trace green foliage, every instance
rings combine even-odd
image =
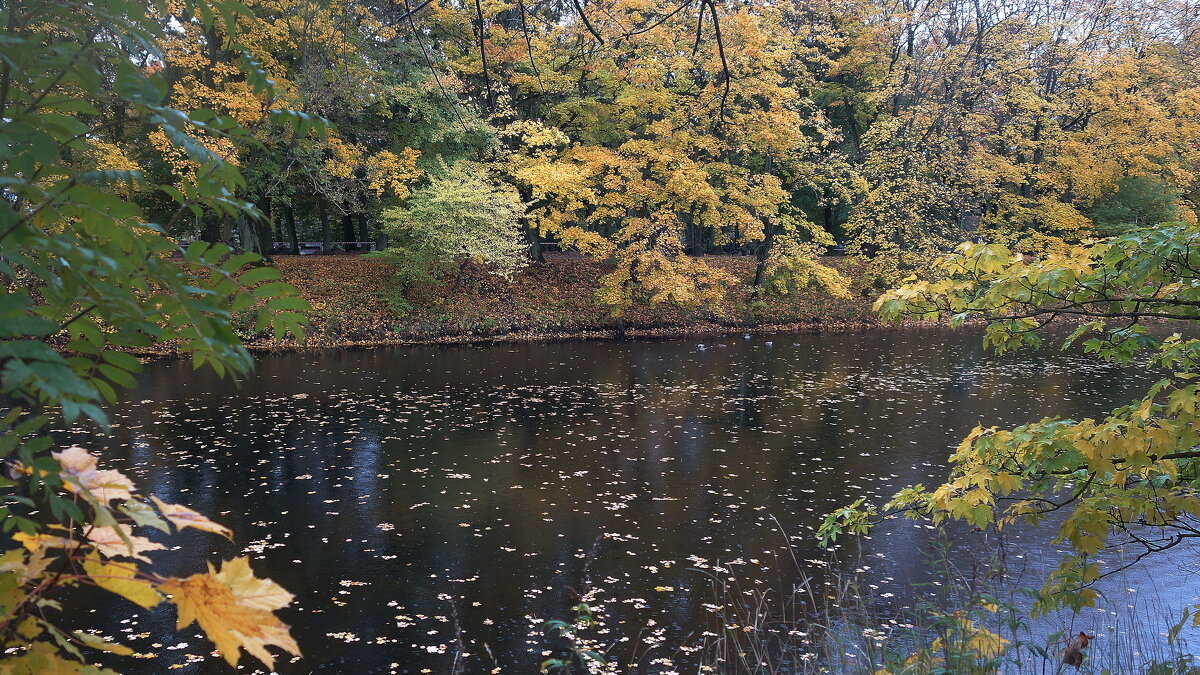
[[[1164,182],[1149,176],[1125,176],[1119,183],[1115,192],[1097,201],[1087,213],[1095,224],[1098,233],[1107,236],[1116,235],[1132,229],[1174,221],[1180,216],[1176,203],[1179,194]]]
[[[820,263],[815,259],[820,249],[817,245],[803,241],[793,232],[787,232],[777,238],[767,258],[764,270],[764,286],[768,292],[779,295],[786,295],[810,288],[819,288],[838,298],[848,298],[850,282],[836,270]]]
[[[597,650],[597,646],[592,639],[581,636],[579,632],[597,626],[597,619],[590,605],[585,602],[581,602],[573,608],[576,615],[571,622],[560,620],[549,620],[543,623],[543,629],[548,632],[552,631],[559,636],[566,638],[569,644],[568,655],[564,658],[550,658],[543,661],[540,666],[540,673],[557,673],[564,674],[597,672],[593,666],[598,667],[608,665],[608,661]]]
[[[403,257],[406,249],[419,266],[426,260],[482,263],[502,276],[510,276],[523,262],[524,252],[520,241],[519,220],[524,208],[515,190],[500,184],[488,176],[484,166],[467,162],[462,162],[432,177],[428,186],[417,191],[407,199],[404,206],[384,212],[385,229],[402,243],[402,247],[390,252],[394,257]]]
[[[257,217],[251,205],[233,196],[244,183],[236,167],[200,140],[201,134],[235,145],[253,143],[248,133],[233,120],[202,110],[177,110],[164,103],[168,87],[160,72],[134,64],[157,59],[164,29],[142,3],[108,0],[83,5],[57,0],[9,3],[0,53],[0,181],[0,323],[0,397],[16,405],[4,411],[0,450],[22,472],[16,481],[5,481],[2,529],[37,541],[75,537],[107,528],[132,549],[137,540],[121,527],[104,494],[127,495],[128,482],[72,485],[48,451],[52,441],[43,431],[52,415],[68,423],[84,419],[105,426],[104,405],[116,402],[116,388],[133,386],[141,364],[127,351],[169,343],[191,353],[196,366],[207,365],[222,374],[244,374],[253,363],[229,324],[233,313],[256,307],[256,329],[298,335],[307,303],[255,254],[236,254],[229,246],[197,244],[183,252],[164,232],[183,216]],[[51,560],[44,548],[27,547],[26,573],[6,590],[22,599],[4,604],[2,641],[16,668],[19,661],[39,672],[53,672],[66,655],[83,661],[73,642],[40,614],[58,606],[43,598],[58,582],[42,584],[33,569]],[[180,185],[153,185],[138,171],[108,169],[93,160],[97,132],[110,124],[99,111],[113,107],[160,135],[198,167],[193,180]],[[176,204],[167,222],[150,222],[130,193],[157,189]],[[191,5],[198,21],[228,26],[244,8],[235,1]],[[272,86],[244,59],[246,86],[269,101]],[[137,524],[155,524],[151,511],[127,503],[122,511]],[[32,506],[52,519],[28,517]],[[79,552],[64,548],[67,559]]]

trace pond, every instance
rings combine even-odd
[[[587,579],[598,589],[610,641],[640,640],[645,673],[672,670],[653,658],[689,659],[675,647],[695,644],[708,626],[711,591],[704,573],[719,563],[750,583],[790,574],[792,555],[819,570],[824,557],[810,536],[823,514],[860,496],[880,497],[906,485],[943,479],[948,453],[976,423],[1011,425],[1051,415],[1090,416],[1129,400],[1156,378],[1151,372],[1096,363],[1078,354],[1049,349],[999,357],[982,350],[978,331],[919,330],[751,335],[628,342],[591,341],[310,353],[262,357],[255,373],[238,386],[176,360],[150,363],[129,400],[116,407],[111,438],[78,431],[61,436],[100,451],[107,465],[127,471],[145,492],[193,507],[235,530],[236,543],[190,530],[178,539],[184,548],[155,554],[164,569],[177,575],[203,571],[203,559],[249,554],[257,574],[275,579],[297,595],[294,605],[281,613],[305,651],[303,660],[279,663],[279,672],[450,673],[458,630],[466,649],[465,672],[533,672],[556,643],[540,630],[545,619],[568,619]],[[170,607],[139,613],[125,603],[103,606],[81,619],[154,658],[121,664],[122,672],[228,672],[193,627],[175,635]],[[928,579],[928,559],[919,550],[930,534],[922,525],[896,520],[846,555],[884,598],[911,598],[915,582]],[[1120,588],[1108,594],[1109,608],[1076,619],[1099,632],[1136,607]],[[1170,587],[1171,601],[1195,601],[1200,584],[1167,566],[1151,578]],[[1014,549],[1035,567],[1045,550]]]

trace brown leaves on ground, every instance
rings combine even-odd
[[[852,298],[838,298],[818,288],[785,296],[752,297],[749,290],[756,260],[749,256],[709,256],[693,259],[739,281],[724,303],[714,308],[683,307],[669,303],[632,306],[619,320],[594,298],[603,275],[612,270],[607,263],[578,255],[549,254],[545,263],[530,265],[506,280],[469,264],[460,278],[451,273],[434,287],[417,291],[400,287],[395,264],[359,255],[276,256],[273,260],[287,282],[293,284],[312,305],[306,343],[307,347],[372,346],[409,342],[456,341],[513,335],[526,338],[583,336],[610,330],[681,333],[777,326],[799,327],[876,324],[869,290],[855,287]],[[821,261],[855,278],[856,260],[829,256]],[[268,349],[292,346],[267,339],[250,339],[251,348]]]
[[[159,587],[178,608],[177,629],[181,629],[196,621],[230,666],[236,666],[240,656],[239,648],[243,648],[270,668],[274,669],[274,657],[265,647],[276,646],[296,656],[300,655],[299,647],[290,635],[288,627],[271,613],[290,604],[293,596],[272,580],[255,578],[246,557],[226,561],[217,573],[210,564],[207,573],[193,575],[183,579],[172,578]]]

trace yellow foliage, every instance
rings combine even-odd
[[[254,577],[246,558],[237,558],[224,563],[218,573],[210,564],[207,573],[193,575],[183,579],[171,578],[160,587],[178,609],[177,629],[181,629],[196,621],[231,667],[236,666],[240,656],[239,648],[244,648],[270,668],[274,668],[274,657],[265,647],[276,646],[298,657],[300,650],[287,629],[271,612],[289,605],[293,596],[272,581]]]
[[[156,606],[162,599],[162,595],[148,581],[136,578],[137,566],[120,563],[106,563],[101,561],[94,555],[89,554],[82,563],[84,569],[92,581],[101,588],[121,596],[144,608]]]

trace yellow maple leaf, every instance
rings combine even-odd
[[[132,564],[116,564],[103,562],[93,554],[83,561],[83,566],[88,575],[97,586],[123,597],[144,608],[156,606],[162,599],[162,595],[156,591],[150,583],[136,578],[136,571]]]
[[[177,629],[181,629],[196,621],[231,667],[237,665],[240,647],[273,669],[274,657],[265,649],[269,645],[274,645],[296,656],[300,655],[299,647],[289,633],[289,628],[271,613],[289,604],[293,596],[273,581],[255,578],[245,557],[225,562],[219,573],[209,564],[208,573],[193,575],[183,579],[171,578],[160,587],[178,608]]]
[[[151,494],[150,498],[165,518],[175,525],[180,530],[190,527],[217,534],[232,540],[233,534],[230,529],[215,522],[203,515],[185,506],[164,502]]]
[[[48,534],[39,534],[31,535],[21,532],[12,535],[11,538],[20,543],[29,551],[34,551],[40,548],[63,548],[68,550],[72,550],[78,547],[78,542],[70,539]]]

